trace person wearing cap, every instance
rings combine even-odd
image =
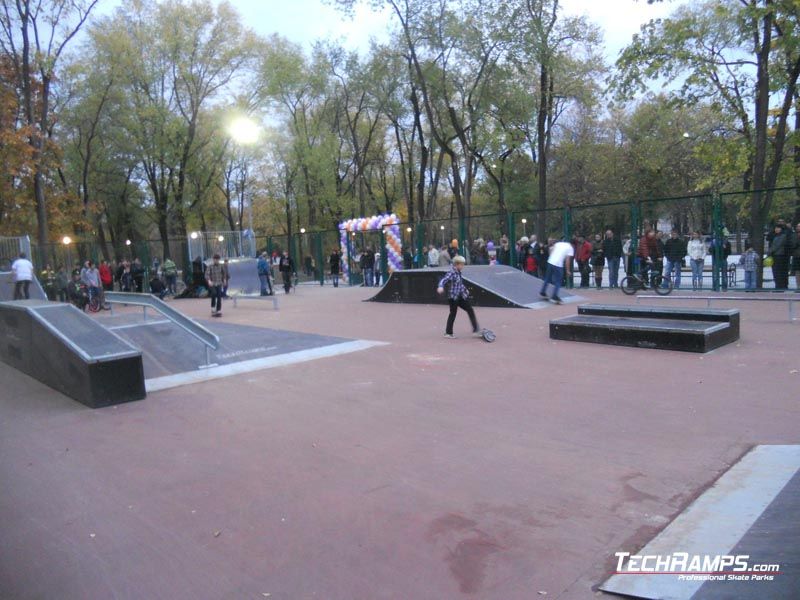
[[[466,262],[464,256],[456,255],[453,259],[453,265],[451,269],[439,282],[437,290],[438,294],[443,295],[445,292],[445,286],[449,284],[448,296],[450,310],[446,325],[445,338],[454,338],[453,329],[455,319],[459,308],[467,312],[469,317],[474,334],[479,336],[480,332],[475,313],[469,302],[469,293],[463,281],[461,272]]]
[[[225,278],[224,266],[220,262],[220,254],[214,254],[212,264],[207,266],[205,272],[205,277],[208,287],[211,300],[212,316],[221,316],[222,291]]]

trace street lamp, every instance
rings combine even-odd
[[[195,231],[190,234],[190,238],[193,240],[196,240],[198,237],[198,232]]]
[[[523,235],[526,236],[526,229],[527,219],[522,217],[521,222],[523,226]]]
[[[70,243],[71,245],[72,240],[69,236],[65,236],[62,238],[62,242],[66,249],[67,257],[67,265],[71,268],[72,259],[71,254]]]
[[[440,226],[441,233],[442,245],[444,246],[445,243],[444,238],[445,226],[443,225]]]
[[[217,238],[220,243],[223,242],[224,242],[224,237],[223,235],[219,235],[218,238]]]

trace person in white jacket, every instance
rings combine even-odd
[[[687,246],[687,251],[690,261],[692,272],[692,286],[693,290],[702,289],[703,279],[703,269],[707,252],[707,248],[705,242],[703,241],[699,232],[694,231],[692,237]]]
[[[12,270],[15,284],[14,291],[14,300],[29,299],[29,288],[33,278],[34,267],[30,260],[28,260],[25,253],[21,252],[16,260],[12,263]]]

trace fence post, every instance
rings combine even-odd
[[[718,193],[714,192],[711,200],[712,204],[711,221],[713,252],[711,259],[711,274],[712,278],[711,282],[715,292],[720,291],[720,274],[725,278],[725,273],[722,267],[722,203]]]
[[[638,244],[641,215],[641,202],[631,202],[631,242],[629,247],[630,257],[630,272],[626,263],[625,267],[626,274],[629,274],[638,272]]]
[[[415,268],[420,268],[424,267],[426,258],[422,254],[423,242],[425,235],[425,225],[421,222],[416,224],[416,251],[415,258],[419,257],[418,258],[418,262]],[[412,262],[412,268],[414,265],[413,260]]]
[[[466,230],[466,221],[463,217],[459,219],[459,237],[461,246],[462,246],[460,254],[466,258],[469,256],[469,240],[466,239],[467,235]]]
[[[515,227],[516,217],[515,213],[511,212],[507,214],[508,224],[507,224],[509,243],[509,259],[510,265],[508,266],[516,267],[517,263],[516,248],[516,236]]]
[[[572,214],[570,206],[565,206],[563,213],[563,235],[564,239],[567,243],[571,243],[572,229]],[[570,267],[570,275],[566,282],[568,288],[571,289],[574,287],[574,269]]]
[[[388,278],[388,253],[386,239],[385,229],[381,227],[380,233],[381,255],[381,259],[380,266],[382,279],[385,285]]]
[[[317,267],[319,275],[319,281],[321,286],[325,285],[324,284],[325,274],[325,269],[323,245],[322,238],[323,235],[320,231],[315,234],[316,248],[316,259]]]

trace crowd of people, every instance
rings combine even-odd
[[[705,236],[698,230],[686,236],[676,229],[665,235],[662,231],[647,229],[634,246],[630,236],[621,237],[610,229],[588,237],[578,232],[568,243],[572,246],[572,269],[579,278],[580,288],[597,287],[619,288],[620,270],[627,274],[637,273],[646,284],[655,272],[661,275],[666,285],[670,281],[676,289],[682,286],[682,272],[691,273],[691,286],[693,290],[703,290],[707,258],[718,250],[725,266],[722,279],[723,290],[728,286],[727,270],[736,267],[727,263],[732,250],[728,236]],[[513,266],[524,272],[545,279],[549,257],[558,240],[551,238],[540,244],[536,235],[524,236],[514,243],[513,264],[510,240],[504,234],[497,243],[479,238],[474,240],[468,253],[469,263],[475,265],[496,264]],[[775,289],[789,289],[790,274],[795,276],[797,289],[800,289],[800,222],[793,228],[783,220],[778,220],[766,237],[763,266],[771,267]],[[453,240],[449,245],[425,245],[414,257],[407,249],[404,255],[405,268],[436,267],[449,267],[459,250],[459,240]],[[744,274],[745,289],[753,291],[756,287],[757,271],[763,260],[747,241],[738,262]]]

